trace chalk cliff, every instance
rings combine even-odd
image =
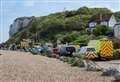
[[[32,20],[32,18],[28,17],[30,18],[26,17],[19,17],[21,18],[16,18],[14,21],[10,26],[9,35],[11,36],[18,32],[19,30],[24,28],[28,26]]]

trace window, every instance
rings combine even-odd
[[[101,25],[107,25],[107,23],[108,22],[105,21],[101,22]]]
[[[118,32],[120,32],[120,27],[118,27]]]
[[[87,51],[95,51],[95,48],[87,48]]]
[[[95,27],[96,25],[96,23],[95,22],[91,22],[90,24],[89,22],[89,27]]]

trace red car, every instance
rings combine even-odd
[[[56,48],[53,48],[51,55],[53,57],[59,57],[60,55],[60,50]]]

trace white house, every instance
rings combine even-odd
[[[89,21],[88,23],[89,27],[89,28],[93,28],[98,24],[105,25],[113,28],[117,22],[114,15],[112,14],[97,14],[93,16],[92,16]]]
[[[120,39],[120,23],[119,23],[115,25],[114,28],[114,35],[116,38]]]

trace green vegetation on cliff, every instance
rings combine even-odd
[[[100,13],[113,13],[113,12],[106,8],[92,8],[82,7],[77,10],[69,11],[60,12],[51,14],[47,16],[37,17],[31,17],[32,19],[31,23],[25,28],[19,30],[19,32],[18,32],[11,37],[10,38],[7,42],[9,43],[14,42],[18,42],[24,38],[25,39],[31,38],[37,42],[43,41],[47,41],[51,40],[54,41],[58,39],[59,39],[64,42],[67,41],[67,42],[71,42],[78,43],[83,41],[83,42],[87,43],[88,40],[91,39],[95,38],[95,35],[91,35],[86,29],[88,26],[88,22],[90,17],[95,14]],[[117,13],[114,13],[118,21],[120,21],[120,12],[115,12]]]

